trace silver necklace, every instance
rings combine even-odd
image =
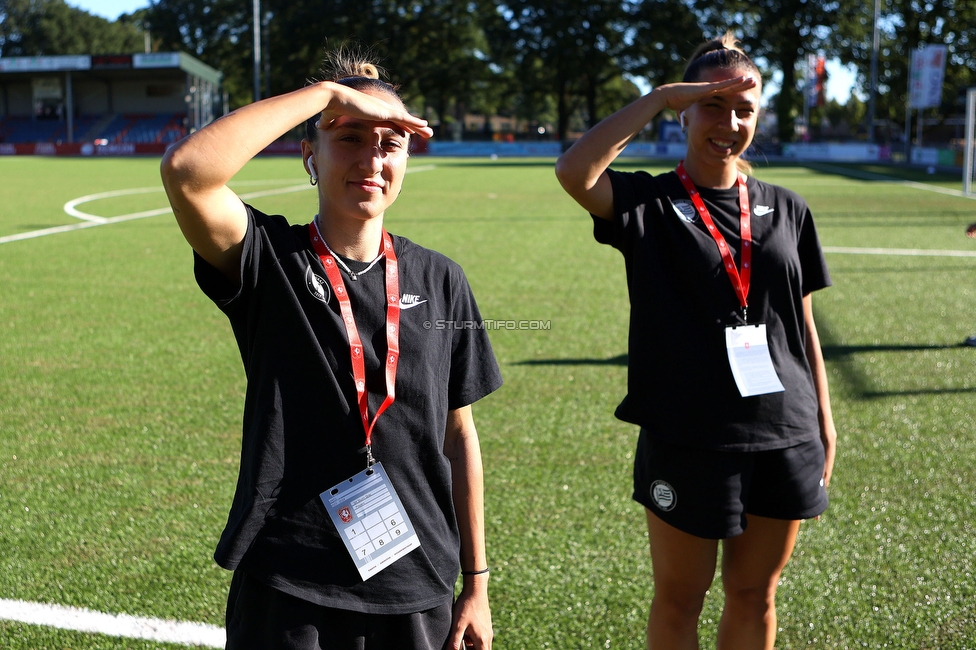
[[[347,273],[352,281],[358,281],[358,276],[364,274],[376,265],[379,260],[383,257],[383,253],[381,253],[361,271],[355,272],[331,249],[323,236],[319,227],[319,218],[317,214],[314,220],[320,238],[341,269]]]

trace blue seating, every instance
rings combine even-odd
[[[175,142],[186,135],[186,130],[183,124],[184,114],[165,113],[161,114],[118,114],[97,134],[90,134],[91,129],[104,117],[99,115],[86,115],[76,118],[73,125],[75,142],[84,139],[103,139],[111,143],[170,143]],[[56,120],[36,120],[29,117],[18,117],[6,116],[0,118],[0,142],[15,143],[54,142],[67,140],[66,123]]]

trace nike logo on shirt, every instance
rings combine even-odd
[[[404,310],[412,308],[427,302],[427,300],[421,300],[419,295],[409,294],[402,294],[400,300],[400,309]]]

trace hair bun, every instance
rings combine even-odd
[[[377,66],[371,63],[363,63],[360,67],[358,71],[358,76],[375,79],[379,79],[379,72]]]

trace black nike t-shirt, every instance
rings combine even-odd
[[[594,217],[594,238],[620,250],[624,254],[631,309],[628,347],[629,363],[627,393],[615,415],[671,442],[715,449],[758,450],[788,447],[819,436],[818,402],[806,354],[802,297],[831,284],[809,207],[795,192],[748,178],[753,238],[751,285],[748,298],[748,323],[766,323],[770,355],[785,392],[742,398],[731,373],[725,342],[725,327],[742,323],[742,311],[716,244],[693,207],[687,193],[674,171],[654,177],[644,172],[624,173],[610,170],[615,212],[612,222]],[[732,251],[738,268],[740,250],[738,188],[723,190],[699,188],[703,201]]]
[[[485,329],[433,326],[436,322],[482,322],[477,305],[461,268],[445,256],[393,235],[400,276],[400,347],[395,400],[379,419],[372,436],[372,454],[383,464],[416,529],[422,547],[363,582],[318,496],[321,492],[365,469],[364,432],[357,404],[347,337],[335,296],[308,236],[308,226],[290,226],[282,216],[267,216],[248,205],[248,228],[244,243],[240,289],[197,256],[194,269],[200,287],[228,317],[239,346],[247,378],[240,473],[228,521],[214,554],[218,564],[227,569],[242,568],[264,583],[319,605],[372,613],[397,614],[421,611],[451,600],[459,566],[459,539],[451,489],[451,466],[443,451],[448,411],[472,404],[501,386],[501,378]],[[385,258],[346,284],[363,347],[371,418],[385,397],[386,313]]]

